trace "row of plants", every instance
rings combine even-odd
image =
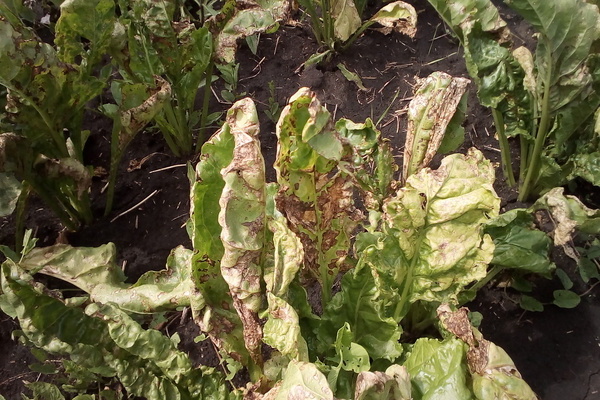
[[[578,260],[583,281],[600,278],[596,261],[600,214],[554,186],[557,173],[561,184],[578,176],[594,184],[599,128],[596,61],[599,8],[581,0],[566,0],[549,5],[513,0],[509,4],[541,33],[535,57],[524,48],[510,51],[509,32],[494,6],[488,0],[430,1],[463,44],[467,66],[479,89],[479,101],[493,109],[508,182],[513,182],[507,140],[518,135],[521,147],[520,198],[542,195],[531,207],[499,214],[493,167],[477,150],[447,156],[435,171],[426,167],[435,154],[453,152],[462,142],[467,80],[438,73],[419,81],[408,111],[408,129],[402,169],[395,165],[390,147],[371,121],[334,120],[309,89],[302,88],[290,100],[277,121],[276,183],[266,183],[256,110],[250,98],[237,101],[228,112],[223,127],[202,146],[198,165],[189,167],[191,216],[187,227],[194,248],[174,248],[164,270],[148,272],[132,285],[126,283],[112,244],[90,249],[61,245],[39,248],[21,225],[16,249],[1,248],[8,258],[2,265],[0,308],[20,323],[19,340],[33,347],[42,364],[50,354],[65,357],[58,368],[47,363],[38,368],[63,375],[61,389],[83,399],[124,397],[110,385],[117,379],[129,394],[153,399],[220,398],[277,399],[292,398],[417,399],[440,398],[536,398],[506,353],[477,332],[478,316],[461,307],[500,272],[512,270],[511,284],[526,291],[528,273],[550,277],[556,268],[548,256],[553,241]],[[209,114],[208,106],[215,69],[225,74],[234,88],[236,67],[219,64],[234,61],[235,39],[272,28],[290,12],[288,3],[226,4],[217,14],[208,3],[192,14],[183,2],[71,1],[62,2],[53,46],[38,39],[20,1],[0,4],[0,83],[7,88],[7,122],[0,137],[3,195],[2,212],[23,214],[30,191],[44,199],[71,230],[93,217],[89,211],[90,166],[84,166],[83,149],[89,132],[81,129],[85,106],[108,89],[115,103],[101,104],[100,110],[113,120],[109,193],[113,192],[117,166],[128,143],[150,122],[159,129],[174,154],[194,151],[202,142],[201,131],[218,116]],[[408,3],[390,3],[363,24],[360,19],[366,5],[349,2],[301,2],[324,49],[308,62],[318,62],[347,47],[374,23],[411,35],[416,24],[416,13]],[[145,328],[147,317],[188,306],[202,333],[196,340],[210,340],[219,351],[223,371],[192,365],[189,356],[177,349],[178,338]],[[68,298],[36,281],[35,274],[54,276],[78,287],[82,295]],[[566,289],[554,291],[554,304],[573,308],[580,300],[565,274],[559,273]],[[45,383],[29,384],[34,396],[64,398],[57,386]],[[533,223],[537,212],[548,212],[556,223],[550,237]],[[247,387],[235,387],[232,379],[243,367],[251,377]],[[587,235],[587,247],[576,249],[571,245],[576,230]],[[525,309],[539,310],[542,303],[524,294],[520,302]],[[319,287],[317,301],[309,300],[307,288]],[[549,20],[579,21],[551,28]],[[195,106],[198,89],[202,95],[199,109]]]

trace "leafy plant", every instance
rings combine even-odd
[[[385,34],[395,31],[413,37],[416,31],[417,14],[412,5],[401,1],[397,1],[387,4],[368,20],[363,22],[362,17],[366,4],[364,0],[355,1],[351,0],[300,0],[300,5],[309,16],[312,30],[317,41],[324,49],[316,54],[306,61],[305,65],[318,63],[339,51],[343,51],[353,44],[366,30],[374,25],[382,26],[376,29]]]
[[[492,187],[494,176],[492,165],[476,150],[446,157],[436,171],[424,168],[408,177],[404,186],[394,181],[391,152],[370,120],[361,125],[345,119],[333,124],[330,114],[309,90],[303,87],[284,109],[278,123],[277,183],[267,183],[258,137],[259,127],[255,105],[248,99],[237,101],[229,111],[222,129],[203,145],[200,163],[189,172],[192,184],[189,229],[194,251],[179,247],[172,252],[164,271],[146,273],[136,284],[128,285],[115,261],[114,245],[83,249],[64,245],[32,250],[20,258],[7,260],[2,267],[2,307],[9,315],[17,316],[29,341],[49,352],[63,354],[100,376],[117,376],[130,393],[153,398],[290,398],[427,399],[443,393],[451,397],[536,399],[506,354],[473,329],[457,299],[470,284],[484,278],[495,247],[483,227],[498,212],[499,200]],[[247,367],[252,382],[229,393],[221,375],[207,368],[193,369],[171,340],[152,330],[143,330],[135,320],[135,314],[169,310],[179,306],[190,306],[194,321],[218,349],[229,378],[242,367]],[[45,273],[72,283],[88,294],[83,298],[63,299],[33,280],[33,273]],[[365,219],[355,204],[354,185],[358,186],[370,219]],[[318,287],[321,294],[309,299],[306,288]],[[265,343],[273,350],[263,352]]]
[[[12,174],[27,185],[26,195],[31,190],[41,197],[56,214],[67,228],[74,230],[82,223],[89,223],[92,217],[88,192],[91,181],[91,170],[83,164],[83,150],[89,131],[81,130],[85,104],[102,92],[109,71],[105,68],[97,71],[102,56],[115,46],[112,35],[113,24],[104,22],[103,14],[111,12],[111,7],[106,8],[101,1],[82,2],[72,1],[64,5],[61,16],[56,25],[56,48],[42,42],[31,28],[27,27],[16,11],[20,9],[3,3],[0,7],[0,29],[2,33],[2,51],[0,55],[0,84],[7,88],[6,118],[11,130],[2,133],[2,162],[0,167],[3,172]],[[73,21],[73,10],[84,6],[87,20]],[[74,33],[85,23],[87,31],[78,36]],[[87,40],[86,47],[81,41],[81,36]]]
[[[165,102],[163,107],[153,118],[163,135],[171,151],[177,155],[187,155],[198,149],[203,139],[201,133],[212,118],[208,114],[208,102],[211,95],[210,88],[213,78],[213,38],[207,27],[197,27],[191,15],[179,6],[179,2],[174,0],[160,2],[146,1],[129,1],[123,0],[118,3],[121,14],[119,21],[122,39],[126,44],[127,56],[115,57],[120,71],[127,83],[144,84],[151,88],[155,85],[155,76],[162,76],[171,86],[170,98]],[[203,106],[200,111],[194,108],[198,91],[204,85]]]
[[[596,5],[580,0],[573,0],[545,3],[528,0],[507,0],[507,4],[525,18],[537,31],[538,45],[534,56],[525,46],[512,50],[510,46],[510,32],[489,0],[465,0],[448,1],[429,0],[444,20],[453,30],[464,46],[467,68],[479,87],[478,95],[481,103],[492,109],[501,150],[504,171],[510,185],[515,184],[507,138],[518,137],[520,145],[519,200],[524,200],[578,176],[598,184],[594,166],[598,149],[597,132],[592,119],[600,103],[598,88],[599,81],[597,49],[600,37],[600,14]]]

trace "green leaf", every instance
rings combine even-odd
[[[319,343],[324,352],[339,344],[340,331],[348,324],[348,328],[352,335],[352,341],[364,348],[373,360],[382,359],[393,361],[401,355],[403,347],[398,343],[402,330],[394,319],[386,315],[385,306],[390,300],[379,287],[369,267],[358,267],[342,277],[341,292],[335,295],[324,312],[318,331]]]
[[[45,382],[35,382],[24,385],[33,392],[34,399],[53,400],[64,400],[64,397],[57,386],[53,384]]]
[[[562,286],[563,284],[564,289],[568,290],[572,288],[573,287],[573,283],[569,276],[567,275],[565,271],[561,269],[556,269],[556,274],[561,282]]]
[[[428,165],[436,154],[442,142],[448,126],[453,118],[470,81],[464,78],[455,78],[442,72],[435,72],[428,77],[418,81],[414,96],[409,105],[408,116],[409,116],[403,163],[403,181]]]
[[[589,259],[585,257],[581,257],[578,262],[578,266],[579,272],[583,281],[587,283],[592,279],[600,279],[600,273],[598,265],[594,261]]]
[[[466,347],[464,343],[457,339],[453,338],[442,341],[434,339],[420,338],[411,346],[409,354],[404,364],[411,379],[413,390],[412,394],[415,399],[428,400],[438,399],[442,395],[447,398],[466,399],[471,398],[471,392],[467,384],[468,374],[465,355]]]
[[[355,83],[361,91],[368,91],[368,90],[363,84],[361,79],[359,75],[348,70],[344,64],[340,63],[336,65],[340,71],[345,78],[349,81]]]
[[[55,42],[58,48],[58,55],[61,60],[70,63],[75,63],[77,56],[85,56],[87,65],[93,65],[100,61],[101,57],[107,52],[112,43],[114,29],[117,22],[115,11],[115,2],[111,0],[70,0],[62,3],[60,7],[60,17],[57,22],[55,28],[56,33]],[[81,38],[85,39],[89,42],[85,48]]]
[[[21,183],[11,174],[2,172],[0,175],[0,217],[11,215],[14,210],[21,192]],[[3,167],[1,164],[0,169]]]
[[[557,306],[563,308],[574,308],[580,303],[581,299],[579,295],[569,290],[556,290],[552,293],[554,298],[553,303]]]
[[[524,295],[522,295],[519,304],[521,308],[527,311],[533,311],[540,312],[544,310],[544,308],[543,304],[536,299],[530,296]]]
[[[514,209],[500,215],[487,223],[485,230],[494,240],[495,248],[492,264],[506,268],[536,273],[548,277],[555,268],[550,259],[551,240],[547,234],[534,227],[532,213],[524,209]]]

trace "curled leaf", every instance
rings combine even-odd
[[[473,390],[476,398],[481,400],[496,399],[536,400],[537,397],[520,375],[513,362],[503,349],[484,339],[479,331],[473,328],[468,318],[468,309],[462,308],[453,312],[447,304],[443,304],[436,310],[443,326],[449,331],[468,345],[467,358],[468,366],[473,378]]]
[[[225,252],[221,261],[221,273],[228,285],[236,309],[244,326],[244,340],[249,351],[257,363],[261,360],[260,345],[262,330],[258,315],[262,303],[261,280],[262,273],[261,258],[264,240],[266,199],[265,186],[265,169],[258,139],[259,126],[255,105],[250,99],[244,99],[235,103],[227,114],[227,123],[234,140],[233,156],[230,164],[220,171],[225,184],[219,203],[221,209],[218,221],[222,228],[221,237]]]
[[[359,373],[356,380],[356,384],[354,400],[411,400],[411,381],[406,367],[394,364],[387,368],[385,372],[377,371],[374,372],[366,371]]]
[[[292,2],[285,0],[246,0],[242,2],[227,2],[227,7],[223,7],[223,12],[211,20],[214,26],[215,53],[216,57],[224,63],[229,63],[234,62],[237,45],[237,40],[262,32],[268,31],[278,26],[278,22],[287,20],[291,11]]]
[[[415,94],[409,105],[408,115],[409,119],[404,153],[403,168],[403,177],[404,181],[411,175],[426,167],[437,153],[446,133],[449,124],[455,114],[470,81],[464,78],[456,78],[442,72],[435,72],[428,77],[417,81]]]
[[[393,31],[396,32],[402,33],[412,38],[416,34],[417,14],[413,6],[402,1],[396,1],[386,5],[377,12],[369,21],[378,23],[384,27],[376,29],[387,35]]]

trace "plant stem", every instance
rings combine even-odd
[[[356,41],[364,31],[374,24],[374,22],[369,20],[366,20],[361,26],[341,47],[341,51],[344,51]]]
[[[497,266],[493,266],[484,278],[476,283],[471,287],[470,286],[469,291],[473,291],[476,292],[483,287],[502,271],[504,270],[504,267],[495,265]]]
[[[541,118],[536,137],[533,152],[530,158],[526,176],[520,189],[518,200],[523,201],[527,200],[534,185],[538,178],[541,161],[541,157],[549,127],[551,110],[550,109],[550,82],[552,74],[552,67],[551,60],[548,60],[547,65],[547,74],[544,81],[544,91],[542,101],[542,107]],[[548,57],[550,58],[550,52]]]
[[[17,203],[15,217],[15,250],[17,253],[21,253],[23,249],[23,240],[25,232],[25,214],[27,206],[27,203],[31,189],[31,187],[28,182],[24,182],[23,185],[22,190],[18,198]]]
[[[195,148],[196,153],[199,152],[204,141],[206,133],[206,129],[211,91],[212,77],[214,66],[214,62],[211,56],[211,60],[209,63],[206,71],[206,75],[204,91],[203,100],[200,123],[200,128]]]
[[[498,136],[499,144],[501,152],[501,156],[502,168],[504,176],[508,183],[509,187],[514,187],[516,183],[512,167],[512,161],[510,152],[510,148],[507,137],[505,131],[504,122],[502,114],[496,108],[492,108],[492,113],[496,130]]]

